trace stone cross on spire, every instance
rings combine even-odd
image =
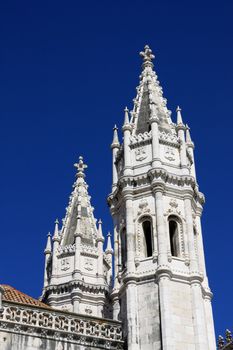
[[[84,165],[83,158],[82,156],[79,156],[79,162],[74,164],[74,167],[77,168],[77,177],[83,177],[81,178],[85,177],[84,171],[87,167],[87,166],[85,163]]]
[[[152,51],[148,45],[145,45],[144,49],[145,50],[140,52],[140,55],[143,59],[143,67],[148,66],[154,67],[153,66],[153,65],[152,61],[155,57],[152,52]]]

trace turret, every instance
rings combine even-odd
[[[108,272],[107,278],[108,282],[108,284],[110,284],[112,279],[112,263],[114,251],[113,250],[111,240],[111,236],[110,232],[108,232],[107,237],[107,245],[105,251],[106,260],[108,261],[109,266],[111,266],[111,267]]]
[[[102,229],[102,223],[100,219],[97,229],[96,220],[93,213],[94,209],[91,204],[91,198],[88,192],[88,186],[85,180],[86,175],[85,170],[87,166],[80,155],[78,162],[74,164],[76,170],[76,178],[66,211],[65,217],[62,220],[62,226],[60,230],[56,219],[53,237],[53,250],[51,254],[52,262],[52,279],[51,283],[53,288],[45,285],[43,292],[42,299],[44,302],[53,307],[78,313],[101,317],[109,317],[109,301],[108,294],[110,291],[110,285],[106,283],[105,276],[111,275],[110,269],[113,268],[107,263],[103,248],[104,239]],[[46,248],[46,253],[48,257],[51,250],[49,243]],[[118,139],[115,133],[114,143],[117,145]]]
[[[53,244],[52,262],[52,279],[51,283],[53,284],[55,277],[57,273],[57,258],[59,243],[60,239],[59,234],[59,226],[58,228],[59,223],[58,219],[55,220],[55,224],[54,233],[52,238]]]
[[[120,145],[118,137],[118,129],[116,125],[115,125],[113,129],[113,140],[111,145],[112,153],[112,192],[113,192],[116,186],[118,179],[118,177],[116,165],[116,156],[118,151],[120,147]]]
[[[188,174],[187,161],[186,151],[185,136],[185,130],[186,128],[184,124],[183,123],[181,112],[181,108],[178,106],[176,110],[177,114],[177,126],[176,128],[180,143],[180,163],[184,174]]]
[[[48,286],[49,278],[50,277],[48,271],[48,265],[51,255],[52,251],[51,236],[50,231],[47,236],[47,240],[46,247],[44,251],[45,256],[45,260],[44,275],[44,287]]]
[[[98,258],[98,274],[101,276],[103,276],[103,247],[104,239],[102,231],[102,223],[101,219],[99,219],[98,224],[98,231],[97,240]]]
[[[194,144],[191,138],[190,131],[190,129],[186,123],[186,143],[188,155],[190,159],[191,173],[191,174],[195,179],[196,177],[195,163],[194,154]]]
[[[124,167],[124,175],[129,175],[132,173],[131,169],[130,144],[131,126],[129,122],[129,114],[128,116],[129,111],[127,107],[125,107],[124,113],[125,111],[124,124],[122,128],[124,141],[123,140],[124,148],[124,162],[125,160]]]

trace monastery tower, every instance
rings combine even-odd
[[[114,319],[123,320],[123,327],[129,350],[182,350],[216,350],[211,302],[212,294],[209,288],[205,265],[201,225],[201,218],[204,201],[204,196],[199,190],[195,173],[194,144],[191,139],[189,127],[182,122],[181,109],[177,107],[177,119],[175,124],[171,119],[171,113],[167,108],[166,102],[156,74],[153,70],[153,54],[149,47],[145,45],[145,50],[140,53],[143,59],[142,70],[133,109],[130,113],[126,107],[123,128],[123,143],[119,142],[117,129],[115,126],[113,141],[111,146],[113,155],[113,171],[112,190],[108,200],[114,224],[114,261],[115,275],[112,295]]]

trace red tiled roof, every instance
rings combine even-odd
[[[4,291],[3,296],[3,300],[11,302],[15,302],[28,305],[38,306],[43,307],[50,308],[49,306],[36,299],[33,298],[23,293],[8,285],[1,284],[0,286],[3,287]]]

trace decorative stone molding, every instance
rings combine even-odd
[[[102,349],[123,349],[123,344],[121,324],[120,322],[94,318],[82,315],[78,315],[71,313],[32,307],[24,306],[12,303],[4,303],[3,307],[3,311],[0,315],[0,330],[7,332],[12,332],[24,335],[28,335],[43,338],[61,340],[62,343],[68,341],[74,344],[81,344],[88,347],[92,346]]]
[[[177,135],[172,133],[167,133],[164,131],[163,131],[159,133],[159,137],[160,143],[165,145],[170,146],[177,148],[179,148],[179,143],[180,143],[179,139]]]
[[[139,202],[138,215],[143,215],[143,214],[145,215],[149,213],[150,213],[150,208],[148,206],[148,201],[145,199],[143,199]]]
[[[148,152],[146,152],[146,150],[144,146],[141,146],[135,149],[135,155],[136,161],[141,161],[147,158],[148,156]]]

